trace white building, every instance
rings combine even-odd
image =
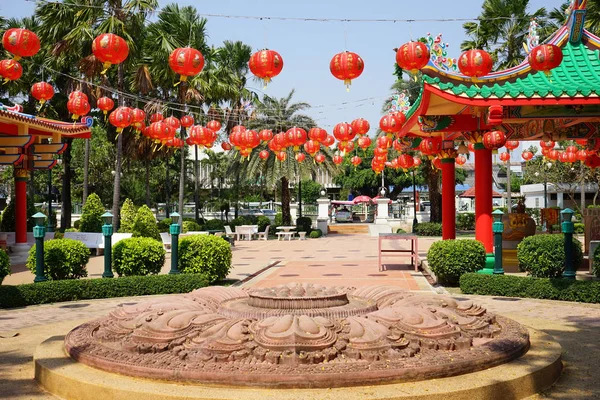
[[[560,183],[553,183],[547,182],[547,207],[574,208],[576,203],[579,208],[582,197],[582,188],[584,192],[585,206],[593,204],[593,200],[598,191],[598,184],[585,184],[581,187],[580,185]],[[525,196],[525,206],[528,208],[544,208],[544,183],[537,184],[521,185],[520,190],[522,196]]]

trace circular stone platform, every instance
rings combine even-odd
[[[275,388],[322,388],[416,381],[458,375],[493,367],[520,357],[529,350],[529,336],[526,328],[509,319],[493,315],[471,302],[438,295],[418,295],[393,287],[366,287],[358,289],[293,283],[272,288],[250,291],[235,288],[207,287],[188,294],[150,301],[139,305],[119,307],[106,317],[81,325],[70,332],[65,339],[66,352],[76,361],[110,372],[139,377],[183,382]]]

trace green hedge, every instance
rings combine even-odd
[[[162,241],[160,235],[157,223],[154,215],[148,206],[144,205],[138,209],[134,222],[132,229],[132,237],[147,237],[152,238],[159,241]]]
[[[264,216],[258,216],[257,221],[258,228],[259,232],[263,232],[266,230],[267,226],[270,226],[271,222],[271,221],[268,217]]]
[[[299,232],[304,232],[309,233],[311,232],[312,224],[312,219],[309,217],[298,217],[296,220],[296,230]]]
[[[157,223],[157,227],[159,231],[159,233],[168,232],[169,232],[169,229],[172,222],[171,218],[166,218],[162,220],[161,220]]]
[[[561,276],[565,267],[564,234],[541,234],[524,238],[518,245],[517,250],[517,255],[520,269],[534,277],[543,278],[552,278]],[[574,268],[578,269],[583,260],[582,245],[576,238],[573,238],[573,260]]]
[[[431,269],[441,283],[448,285],[457,285],[461,276],[466,273],[476,271],[484,268],[486,259],[485,249],[482,243],[476,240],[467,239],[461,240],[446,240],[434,242],[431,246],[427,254],[427,260]]]
[[[599,246],[595,249],[592,260],[589,261],[592,263],[592,272],[596,275],[594,276],[600,277],[600,246]],[[0,282],[1,284],[1,279]]]
[[[80,221],[80,228],[81,232],[94,232],[98,233],[102,232],[102,228],[103,222],[101,217],[105,210],[100,198],[96,193],[91,193],[88,197],[83,207]]]
[[[513,297],[547,299],[579,302],[588,303],[600,303],[600,281],[581,281],[566,279],[535,278],[518,276],[504,275],[486,275],[470,273],[463,275],[460,279],[460,289],[465,294],[470,294]]]
[[[210,235],[194,235],[183,238],[179,242],[179,252],[178,269],[185,274],[193,274],[200,273],[204,274],[211,283],[225,278],[229,272],[231,268],[232,251],[229,243],[221,237]]]
[[[419,223],[413,227],[413,231],[416,235],[421,236],[442,236],[442,223],[425,222],[423,223]]]
[[[81,300],[150,295],[181,293],[186,293],[209,285],[205,276],[200,274],[187,274],[185,275],[161,275],[124,277],[109,279],[93,279],[50,281],[32,284],[26,284],[13,286],[9,285],[0,285],[0,308],[22,307],[32,305]]]
[[[201,231],[203,229],[202,228],[199,224],[194,221],[183,221],[182,224],[182,233],[195,232]]]
[[[585,225],[582,223],[574,223],[574,233],[579,234],[584,234],[585,229]]]
[[[319,238],[323,235],[322,230],[320,229],[315,229],[310,232],[309,237],[314,239]]]
[[[113,246],[112,253],[112,269],[120,276],[131,276],[140,275],[159,274],[165,262],[165,251],[162,243],[151,238],[140,237],[132,238],[134,237],[119,241]]]
[[[475,214],[473,213],[458,213],[456,217],[456,229],[461,230],[474,230],[475,228]]]
[[[203,227],[203,230],[207,231],[212,230],[219,230],[224,231],[224,223],[222,220],[218,219],[212,219],[206,221]]]
[[[8,255],[4,250],[0,249],[0,283],[1,285],[3,280],[6,276],[11,274],[10,264],[10,260]]]
[[[84,243],[73,239],[64,238],[62,239],[55,239],[44,241],[44,273],[47,278],[52,280],[75,279],[88,276],[86,267],[89,260],[89,256],[90,252]],[[36,268],[36,244],[30,250],[26,265],[31,272],[35,274]]]

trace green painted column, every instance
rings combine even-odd
[[[576,272],[574,267],[573,256],[573,239],[574,225],[572,221],[572,218],[574,214],[574,211],[566,207],[561,213],[562,227],[562,231],[564,235],[565,266],[565,269],[563,273],[563,278],[572,279],[576,279]]]
[[[494,235],[494,254],[495,262],[494,267],[493,274],[498,275],[503,275],[504,273],[502,262],[502,234],[504,229],[504,225],[502,221],[502,218],[504,214],[501,210],[497,210],[492,213],[494,220],[493,227],[492,227]]]
[[[171,243],[171,268],[168,274],[179,274],[178,265],[178,235],[179,237],[181,226],[180,228],[179,221],[180,215],[176,212],[169,214],[173,224],[170,225]]]
[[[33,229],[33,233],[36,243],[36,275],[34,279],[35,283],[46,281],[47,279],[44,272],[44,238],[46,231],[46,229],[44,225],[46,217],[43,213],[38,212],[32,216],[36,224]]]

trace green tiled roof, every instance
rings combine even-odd
[[[516,79],[509,79],[488,85],[483,81],[476,84],[469,84],[448,82],[444,83],[438,77],[422,76],[426,83],[438,86],[442,90],[449,91],[457,95],[465,95],[471,98],[477,97],[488,98],[515,98],[521,96],[529,98],[536,96],[543,97],[573,97],[577,95],[589,96],[593,94],[600,95],[600,54],[598,50],[593,51],[587,48],[583,43],[575,44],[568,43],[562,48],[564,57],[560,66],[552,70],[550,75],[540,72],[533,72]]]

